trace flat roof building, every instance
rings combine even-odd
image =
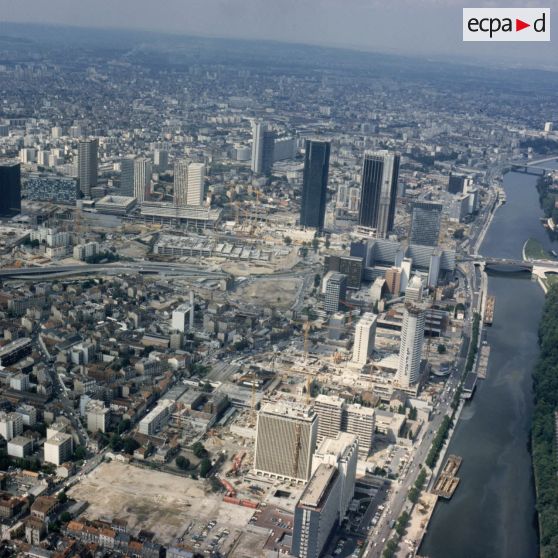
[[[317,427],[317,416],[312,409],[297,405],[288,405],[283,403],[265,405],[258,413],[254,465],[254,469],[256,473],[268,476],[298,481],[306,481],[310,478],[312,455],[316,445]]]

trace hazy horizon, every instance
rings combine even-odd
[[[47,12],[41,0],[21,0],[16,4],[4,0],[0,0],[1,18],[0,22],[110,29],[123,29],[216,38],[277,41],[282,42],[345,48],[420,57],[434,57],[479,62],[489,65],[498,64],[553,69],[558,69],[558,51],[553,42],[541,43],[462,43],[461,28],[462,7],[469,7],[452,0],[424,0],[419,4],[404,0],[395,0],[387,7],[375,0],[346,0],[342,6],[333,0],[283,0],[277,3],[266,0],[168,0],[162,5],[151,0],[121,0],[116,4],[106,0],[97,0],[95,4],[77,3],[71,0],[50,0]],[[473,2],[474,6],[503,6],[501,2]],[[507,2],[504,4],[526,7],[534,3]],[[541,7],[558,7],[558,0],[552,0]]]

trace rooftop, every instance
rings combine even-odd
[[[332,485],[338,474],[337,468],[332,465],[321,464],[317,468],[307,485],[297,505],[314,508],[320,508],[323,504]]]

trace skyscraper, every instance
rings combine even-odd
[[[0,216],[7,217],[11,217],[20,213],[21,209],[21,184],[20,163],[11,161],[0,162]]]
[[[439,238],[442,213],[443,208],[442,204],[431,202],[414,202],[412,209],[411,223],[409,239],[410,243],[429,246],[437,246]]]
[[[344,399],[337,396],[319,394],[315,400],[314,409],[318,417],[318,430],[317,441],[319,445],[326,438],[335,438],[340,431],[355,435],[358,440],[358,448],[359,456],[366,459],[372,449],[375,429],[375,413],[374,409],[355,404],[347,404]]]
[[[273,477],[299,481],[306,481],[310,478],[312,455],[315,448],[317,432],[317,416],[311,408],[282,403],[265,405],[259,412],[257,422],[254,467],[255,472],[261,474]]]
[[[340,432],[335,437],[329,438],[325,438],[320,444],[314,453],[312,467],[313,472],[323,463],[336,466],[341,476],[341,492],[339,506],[339,516],[341,519],[345,517],[354,493],[358,455],[358,441],[356,435]]]
[[[122,195],[127,196],[134,196],[134,170],[135,162],[133,157],[127,157],[121,160],[121,171],[120,190]]]
[[[400,159],[400,154],[383,150],[365,153],[362,172],[361,197],[359,215],[359,225],[376,229],[377,238],[385,238],[393,229],[397,195],[397,187]]]
[[[168,167],[168,151],[161,149],[156,149],[154,152],[154,166],[157,172],[162,173],[166,171]]]
[[[301,206],[300,221],[301,226],[317,228],[321,230],[324,225],[327,191],[327,187],[329,167],[330,143],[321,141],[307,140],[305,144],[305,157],[303,177],[302,200]]]
[[[194,206],[199,206],[203,205],[204,193],[204,185],[206,168],[203,163],[191,163],[188,167],[188,169],[187,205]]]
[[[151,181],[152,171],[152,164],[149,158],[141,157],[134,160],[134,195],[139,203],[145,201]]]
[[[417,275],[413,275],[408,283],[405,293],[405,303],[420,303],[422,300],[423,288],[423,284],[422,279]]]
[[[343,274],[334,272],[329,272],[324,280],[326,284],[325,287],[325,291],[324,310],[327,312],[337,312],[340,307],[340,303],[346,298],[347,276]]]
[[[448,179],[448,185],[447,192],[454,194],[462,194],[466,192],[468,185],[472,182],[472,178],[462,174],[458,174],[450,172]]]
[[[422,349],[424,340],[425,318],[425,309],[421,306],[408,304],[405,308],[401,336],[401,341],[397,373],[396,378],[399,384],[403,387],[410,387],[418,381],[420,372]]]
[[[319,558],[322,554],[332,531],[339,521],[339,504],[342,487],[342,479],[337,467],[322,462],[315,471],[303,492],[295,508],[295,513],[291,551],[291,555],[301,558]]]
[[[251,169],[254,173],[266,175],[270,173],[273,165],[274,155],[275,135],[273,131],[268,130],[267,124],[259,122],[253,122],[252,127],[253,140],[252,149]]]
[[[377,315],[366,312],[360,319],[355,328],[355,334],[352,361],[361,365],[365,365],[369,357],[372,353],[374,349],[377,320]]]
[[[177,160],[174,164],[174,204],[178,207],[183,207],[187,205],[188,179],[188,169],[189,161],[185,160]]]
[[[98,139],[80,140],[78,147],[78,172],[79,186],[83,196],[90,197],[92,188],[97,186],[98,180]]]

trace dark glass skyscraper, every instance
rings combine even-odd
[[[302,202],[301,206],[300,223],[301,226],[312,227],[319,229],[323,228],[324,224],[326,204],[330,149],[330,143],[321,141],[307,140],[305,146],[305,159],[303,177]]]
[[[20,213],[21,209],[21,185],[20,164],[13,162],[0,162],[0,216],[7,217],[11,217]]]
[[[413,205],[409,239],[410,243],[428,246],[437,246],[439,238],[442,212],[443,207],[442,204],[430,202],[415,202]]]
[[[375,152],[366,152],[364,159],[362,172],[361,195],[359,218],[359,225],[375,229],[379,238],[385,238],[393,229],[397,195],[397,187],[400,159],[400,154],[383,150]]]
[[[251,168],[255,174],[269,175],[272,169],[274,160],[275,134],[272,130],[269,130],[267,124],[259,122],[253,124],[252,133],[253,131],[252,159]]]

